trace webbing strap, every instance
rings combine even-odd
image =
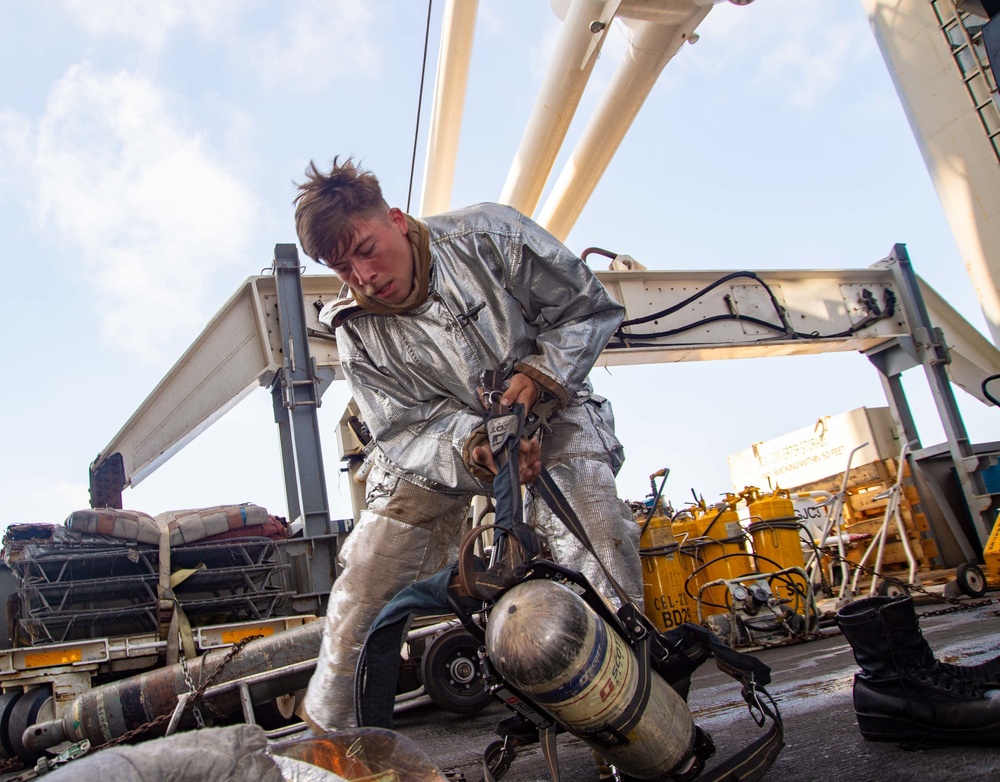
[[[613,590],[623,604],[631,603],[631,598],[627,593],[613,577],[596,552],[581,522],[570,504],[548,471],[543,467],[541,473],[532,485],[550,508],[593,556],[597,561]]]
[[[556,744],[557,726],[553,724],[539,731],[539,737],[542,751],[548,766],[552,782],[560,782]]]
[[[762,685],[768,678],[765,666],[757,660],[714,641],[714,636],[704,638],[711,648],[718,668],[741,682],[743,696],[754,720],[761,728],[769,718],[771,723],[766,732],[742,749],[736,752],[701,778],[706,782],[757,782],[772,764],[783,747],[783,724],[776,705]],[[596,553],[582,524],[563,494],[547,471],[544,469],[533,485],[555,514],[597,560],[609,583],[624,606],[631,607],[631,599],[610,573]],[[638,639],[645,642],[646,658],[648,663],[648,636]],[[703,628],[697,628],[707,636],[712,634]]]
[[[749,689],[745,686],[743,690],[743,695],[753,716],[755,709],[760,713],[759,719],[755,716],[758,725],[763,725],[765,719],[770,719],[771,723],[766,732],[699,778],[703,782],[758,782],[771,766],[783,747],[783,723],[776,705],[771,697],[762,686]]]

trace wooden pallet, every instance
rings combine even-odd
[[[889,499],[876,497],[892,488],[897,478],[897,459],[886,459],[852,468],[844,504],[845,532],[849,534],[863,534],[874,535],[882,525]],[[909,474],[909,465],[904,463],[903,481],[899,506],[901,516],[918,570],[928,571],[940,566],[940,558],[936,543],[931,535],[929,525],[918,490]],[[895,522],[891,520],[883,557],[883,570],[888,572],[902,570],[909,567]],[[835,493],[840,490],[844,478],[840,475],[790,489],[791,492],[824,491]],[[849,545],[848,560],[859,562],[870,541],[866,540]],[[874,551],[866,564],[874,565]]]

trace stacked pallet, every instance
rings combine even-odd
[[[882,526],[890,499],[888,493],[896,483],[898,466],[897,459],[880,459],[851,469],[848,480],[843,513],[846,534],[874,536]],[[900,487],[899,511],[918,570],[929,570],[938,566],[939,554],[908,465],[903,462],[903,482]],[[889,532],[884,551],[882,571],[889,572],[909,569],[909,565],[895,520],[890,519]],[[835,493],[840,491],[844,478],[840,474],[790,489],[793,493],[815,491]],[[872,538],[852,542],[848,548],[848,559],[855,563],[860,560]],[[866,564],[874,565],[875,558],[874,551]]]
[[[161,527],[168,540],[177,540],[164,550],[157,542],[159,528],[152,517],[140,512],[105,509],[75,512],[64,525],[9,525],[3,538],[3,559],[14,575],[16,590],[8,610],[9,634],[19,647],[113,636],[127,636],[161,632],[163,625],[161,592],[168,577],[171,593],[192,626],[270,619],[293,594],[283,588],[283,573],[291,567],[279,560],[277,538],[284,537],[285,521],[256,506],[238,505],[172,512]],[[167,550],[170,560],[161,567],[160,557]]]

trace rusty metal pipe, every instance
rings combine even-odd
[[[173,712],[180,695],[191,691],[180,663],[94,688],[79,696],[61,719],[29,726],[23,736],[24,747],[39,757],[49,748],[67,740],[77,742],[87,738],[95,747]],[[296,664],[318,657],[323,622],[314,622],[249,643],[220,671],[209,691],[216,693],[208,700],[214,708],[224,714],[241,714],[239,688],[215,686],[246,677],[253,677],[251,685],[255,703],[262,703],[305,687],[312,673],[312,668]],[[218,649],[188,662],[188,670],[196,688],[216,672],[230,650]],[[162,735],[167,728],[165,723],[150,730],[149,736]],[[275,678],[260,677],[260,673],[275,671]],[[275,670],[289,667],[287,675]]]

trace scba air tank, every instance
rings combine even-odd
[[[759,571],[766,572],[771,569],[804,568],[805,564],[800,533],[802,526],[789,492],[781,489],[765,494],[755,487],[747,487],[742,494],[747,503],[750,519],[748,527]],[[792,599],[798,613],[805,613],[807,609],[806,602],[798,598],[807,593],[809,586],[799,575],[793,574],[784,580],[779,588],[783,596]]]
[[[622,730],[617,725],[640,696],[638,662],[629,645],[575,593],[561,584],[545,580],[532,580],[514,586],[496,603],[486,627],[486,650],[493,665],[505,680],[518,689],[560,724],[574,732],[626,775],[643,780],[659,780],[687,768],[693,760],[695,729],[687,703],[662,679],[653,673],[649,700],[635,724]],[[610,737],[609,726],[622,735],[624,742],[602,741],[594,734]]]
[[[736,507],[740,497],[728,493],[724,500],[709,507],[702,501],[691,510],[692,518],[674,523],[673,528],[674,535],[681,543],[681,561],[686,576],[687,590],[695,604],[698,618],[730,611],[726,587],[722,584],[705,588],[709,582],[735,579],[753,571],[751,560],[746,552],[745,537]]]
[[[667,516],[657,513],[647,518],[641,517],[637,520],[641,527],[640,550],[644,589],[644,614],[663,632],[687,622],[696,621],[696,607],[685,591],[686,572],[682,563],[678,544],[672,532],[671,521]]]

